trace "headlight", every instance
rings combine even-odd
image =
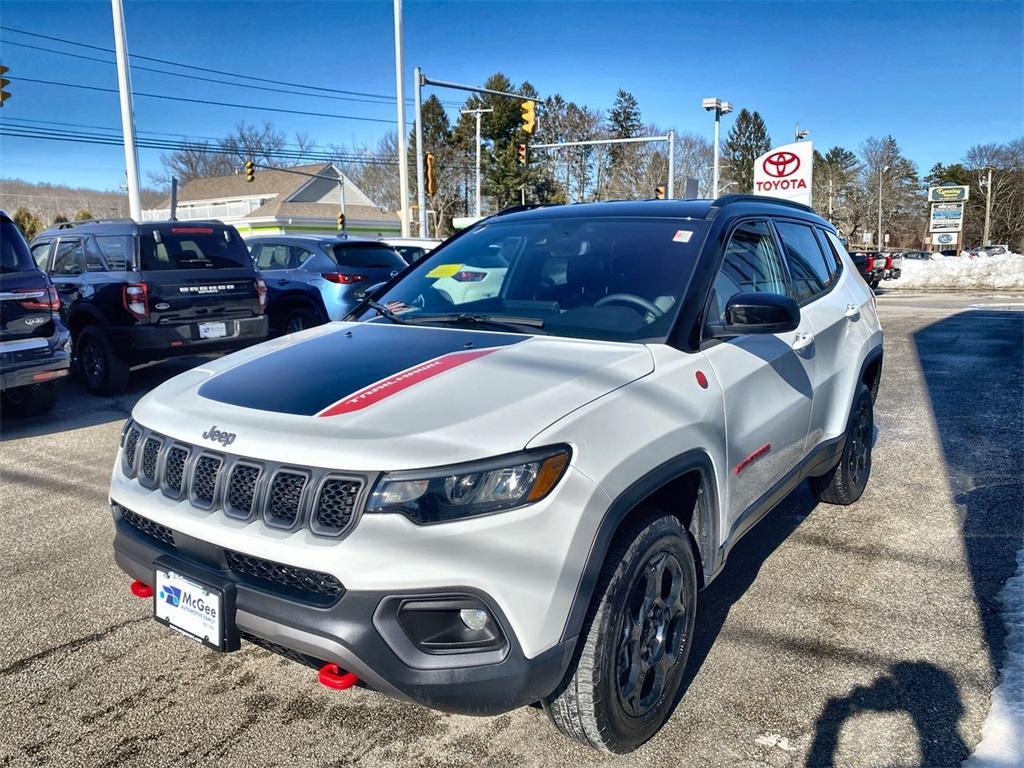
[[[520,507],[543,499],[558,483],[569,463],[571,451],[565,445],[551,448],[535,450],[479,462],[435,469],[396,472],[383,475],[377,483],[367,503],[366,511],[371,513],[390,512],[403,514],[416,524],[427,524],[467,518]]]

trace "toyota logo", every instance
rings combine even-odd
[[[800,165],[800,159],[796,154],[786,151],[780,151],[772,154],[765,158],[762,164],[763,169],[766,174],[772,177],[779,178],[791,175],[799,169]]]

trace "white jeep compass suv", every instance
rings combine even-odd
[[[152,598],[155,619],[221,652],[251,641],[318,668],[321,682],[336,689],[359,685],[448,712],[491,715],[539,701],[563,734],[599,749],[626,753],[653,736],[672,712],[693,638],[697,592],[719,574],[736,542],[805,478],[822,501],[855,503],[868,481],[883,338],[870,289],[859,276],[831,225],[802,205],[735,194],[715,201],[642,201],[512,209],[469,228],[366,297],[350,318],[255,346],[179,375],[140,400],[125,428],[109,492],[116,528],[115,553],[136,594]],[[509,264],[495,295],[457,301],[435,285],[498,250]]]

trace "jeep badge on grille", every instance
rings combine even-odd
[[[236,439],[236,433],[232,433],[219,430],[216,425],[212,425],[210,429],[202,434],[203,439],[205,439],[220,443],[225,447],[231,444]]]

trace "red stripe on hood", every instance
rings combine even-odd
[[[419,383],[445,372],[497,351],[498,347],[460,352],[455,352],[432,359],[377,382],[339,400],[318,413],[318,417],[329,417],[354,412],[366,408]]]

